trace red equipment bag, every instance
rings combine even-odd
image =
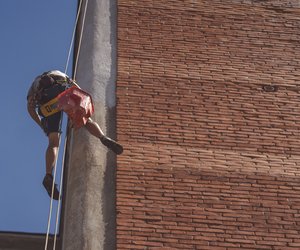
[[[66,112],[72,123],[75,128],[79,128],[85,125],[88,119],[94,112],[94,108],[91,96],[89,94],[82,90],[74,86],[59,94],[57,97],[58,101],[58,108]]]

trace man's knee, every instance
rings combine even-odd
[[[85,125],[85,126],[89,126],[91,123],[92,125],[96,123],[97,122],[95,122],[89,117]]]
[[[53,132],[48,135],[49,142],[49,146],[52,147],[58,147],[59,145],[60,133]]]

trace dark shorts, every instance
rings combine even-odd
[[[48,135],[53,132],[56,132],[61,133],[62,114],[62,111],[61,111],[47,117],[43,117],[41,121],[44,132]]]
[[[56,132],[61,133],[62,113],[61,111],[47,117],[43,117],[39,109],[39,113],[42,117],[42,121],[41,119],[43,129],[46,134],[48,135],[52,132]],[[60,85],[56,85],[44,91],[43,90],[43,95],[41,101],[41,105],[45,104],[46,103],[55,97],[66,89],[67,88]]]

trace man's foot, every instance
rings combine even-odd
[[[51,198],[52,190],[53,180],[53,176],[50,174],[46,174],[43,180],[43,185],[45,188],[50,198]],[[54,189],[53,198],[54,200],[58,200],[59,198],[59,192],[57,188],[57,184],[54,184]]]
[[[99,140],[103,143],[101,144],[105,145],[107,147],[111,150],[118,155],[123,153],[123,147],[115,141],[108,137],[104,136]]]

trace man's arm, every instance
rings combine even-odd
[[[80,87],[76,82],[76,81],[70,78],[69,77],[69,82],[71,86],[75,86],[80,89],[82,89]]]
[[[27,102],[27,109],[29,114],[34,121],[41,127],[42,127],[41,120],[38,114],[37,113],[35,105],[31,97],[30,96]]]

